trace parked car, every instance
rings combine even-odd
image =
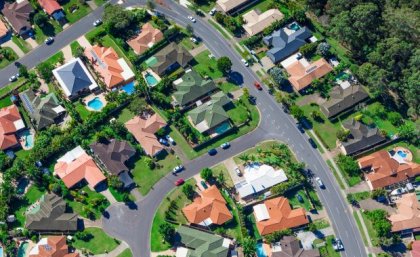
[[[190,38],[191,42],[194,42],[192,43],[197,44],[198,43],[198,39],[197,38],[193,36],[193,37]]]
[[[242,173],[238,167],[237,168],[236,166],[235,171],[238,176],[242,176]]]
[[[167,141],[173,145],[177,144],[176,143],[172,137],[168,134],[169,135],[165,135],[167,136],[165,137]]]
[[[230,143],[228,142],[223,143],[220,147],[223,149],[226,149],[230,147]]]
[[[102,20],[100,19],[98,19],[94,21],[93,24],[95,27],[96,27],[102,24]]]
[[[309,138],[308,140],[312,147],[316,149],[317,148],[317,144],[315,142],[312,138]]]
[[[215,15],[216,11],[217,11],[216,8],[212,8],[214,9],[210,10],[209,14],[212,16]]]
[[[48,45],[52,44],[54,42],[54,38],[52,37],[47,37],[49,38],[45,39],[45,43]]]
[[[213,156],[217,154],[217,150],[215,149],[210,149],[209,151],[208,149],[208,154],[211,156]]]
[[[245,59],[241,59],[241,60],[244,64],[247,68],[249,65],[249,64]]]
[[[297,122],[299,123],[296,123],[298,129],[301,133],[305,133],[305,131],[301,123]]]
[[[185,183],[184,179],[180,178],[181,179],[178,179],[175,183],[176,186],[179,186]]]
[[[297,198],[300,203],[303,203],[304,202],[303,197],[299,194],[297,194]]]
[[[209,188],[208,187],[206,183],[204,183],[206,182],[202,180],[200,183],[203,187],[205,189]]]
[[[316,177],[315,180],[318,184],[321,189],[325,189],[325,186],[322,181],[319,177]]]
[[[338,238],[334,239],[332,239],[332,244],[333,248],[335,251],[339,251],[344,250],[344,247],[341,240]]]
[[[254,85],[256,88],[256,89],[261,91],[262,89],[262,87],[259,82],[255,81],[254,84]]]
[[[195,23],[196,21],[196,19],[192,16],[188,16],[188,18],[191,22]]]
[[[14,75],[9,78],[9,82],[13,82],[17,80],[18,78],[17,79],[16,75]]]
[[[161,145],[169,146],[170,145],[167,140],[166,140],[162,138],[160,138],[159,141],[159,143],[163,144]]]
[[[185,167],[181,165],[177,165],[179,166],[174,167],[172,172],[175,174],[183,170],[184,168]]]

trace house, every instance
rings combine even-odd
[[[249,34],[247,35],[253,36],[260,33],[261,32],[266,28],[276,21],[282,20],[285,16],[277,9],[270,9],[262,13],[261,13],[257,10],[253,9],[247,13],[242,16],[245,23],[243,26],[244,30]]]
[[[210,135],[215,134],[221,134],[226,131],[231,127],[230,120],[229,116],[226,111],[225,108],[232,103],[228,97],[222,92],[219,92],[211,96],[212,99],[188,112],[188,119],[191,124],[196,129],[201,133],[205,133]],[[225,128],[223,130],[217,129],[221,127]]]
[[[74,232],[78,230],[78,215],[72,212],[68,212],[67,209],[66,202],[60,197],[52,193],[50,193],[42,196],[38,203],[39,205],[32,208],[26,211],[26,219],[25,228],[29,230],[35,231],[39,233],[46,233],[50,234],[52,232],[67,233]]]
[[[15,32],[19,35],[25,37],[29,36],[30,32],[32,32],[32,27],[30,21],[30,17],[34,10],[31,4],[28,0],[21,0],[23,1],[11,2],[6,2],[2,11],[4,16],[12,27]]]
[[[124,58],[120,58],[116,52],[112,47],[107,47],[96,45],[90,48],[86,48],[84,52],[87,58],[91,63],[93,67],[102,79],[108,89],[112,89],[116,87],[124,85],[130,82],[134,79],[135,75],[134,73],[127,63]]]
[[[243,9],[249,5],[257,1],[253,0],[217,0],[216,4],[216,8],[221,11],[227,14],[234,14]]]
[[[163,34],[160,30],[155,28],[149,23],[145,23],[142,27],[140,32],[138,36],[134,38],[127,41],[127,44],[133,49],[135,53],[139,55],[143,53],[164,38]]]
[[[72,100],[76,98],[80,95],[86,92],[92,91],[99,88],[97,84],[85,66],[80,58],[75,58],[67,63],[53,70],[53,74],[57,80],[64,93],[66,97]]]
[[[348,119],[342,123],[343,128],[351,132],[350,133],[349,137],[346,142],[342,142],[340,148],[344,155],[352,155],[363,151],[371,148],[386,141],[386,137],[382,136],[380,130],[376,127],[370,127],[354,119]]]
[[[287,181],[287,177],[285,173],[282,169],[276,170],[271,166],[264,164],[261,165],[256,163],[254,163],[246,166],[244,170],[244,180],[239,182],[235,184],[236,191],[237,191],[241,199],[249,199],[255,196],[268,190],[275,185]]]
[[[268,249],[267,257],[271,257],[322,257],[321,256],[318,249],[304,249],[301,247],[299,239],[293,236],[285,236],[279,241],[281,242],[274,243],[271,248]]]
[[[40,5],[47,14],[62,25],[63,25],[67,22],[66,19],[65,14],[60,4],[57,0],[38,0],[39,5]]]
[[[413,240],[411,247],[412,247],[411,254],[412,257],[420,257],[420,240],[415,240],[414,242]]]
[[[179,67],[186,67],[193,57],[190,53],[181,46],[174,43],[170,43],[169,45],[165,47],[150,58],[146,62],[147,66],[160,76],[175,69]]]
[[[229,252],[229,248],[231,244],[231,240],[212,233],[208,231],[200,230],[185,226],[180,226],[177,230],[176,240],[179,241],[179,245],[176,251],[176,257],[227,257]]]
[[[329,99],[325,103],[320,106],[320,110],[323,112],[326,117],[330,119],[335,117],[339,114],[350,109],[359,103],[369,98],[369,96],[363,88],[359,85],[354,85],[344,89],[339,86],[334,87],[331,91],[329,95]]]
[[[203,102],[202,99],[207,97],[214,92],[217,88],[213,80],[209,79],[204,79],[195,71],[189,68],[182,77],[174,81],[173,84],[176,88],[176,92],[172,96],[174,102],[182,108],[190,106],[196,104],[197,101]]]
[[[191,223],[199,224],[205,226],[209,226],[213,224],[221,225],[232,219],[232,215],[226,205],[226,202],[218,188],[214,185],[201,192],[199,197],[196,197],[193,202],[189,205],[185,206],[182,210],[188,221]]]
[[[266,53],[266,54],[274,64],[278,63],[299,50],[299,48],[306,44],[308,39],[312,37],[311,31],[306,27],[301,27],[295,31],[293,30],[291,31],[284,28],[273,32],[272,34],[263,38],[263,41],[265,45],[270,48]]]
[[[67,188],[71,188],[83,181],[86,181],[88,185],[91,189],[94,189],[104,181],[106,180],[106,178],[90,156],[80,147],[82,146],[77,146],[77,147],[68,152],[60,158],[58,159],[56,164],[54,168],[54,175],[58,176],[63,181]]]
[[[149,117],[142,117],[136,116],[130,120],[125,123],[125,126],[130,133],[133,134],[134,138],[139,142],[146,154],[151,156],[155,156],[161,152],[164,148],[159,142],[155,134],[159,130],[167,125],[161,116],[157,114],[154,114]]]
[[[6,24],[0,19],[0,39],[4,38],[5,37],[9,34],[9,30]]]
[[[388,152],[387,150],[380,150],[357,160],[360,168],[368,172],[365,176],[365,178],[371,190],[379,188],[387,188],[395,184],[407,181],[415,177],[420,174],[420,165],[411,161],[403,156],[411,155],[408,150],[401,148],[397,148]]]
[[[126,141],[122,141],[114,139],[109,140],[111,141],[105,143],[97,142],[91,144],[90,147],[92,151],[97,157],[98,159],[104,166],[109,173],[114,175],[119,176],[120,180],[124,183],[124,187],[129,187],[134,184],[134,182],[128,173],[129,169],[125,163],[134,156],[136,152],[134,148]]]
[[[302,208],[292,209],[287,198],[281,197],[271,199],[267,200],[262,203],[253,206],[254,214],[256,221],[256,225],[259,232],[262,236],[270,234],[274,232],[279,231],[286,229],[299,227],[308,224],[309,222],[304,209]]]
[[[23,120],[16,105],[12,105],[7,107],[0,109],[0,149],[4,151],[8,149],[13,148],[19,146],[19,143],[16,137],[16,133],[21,130],[25,128],[25,125]]]
[[[69,253],[69,247],[67,244],[65,236],[61,235],[62,236],[51,236],[42,238],[29,252],[29,257],[78,257],[81,256],[77,253]]]
[[[297,92],[307,87],[311,84],[314,79],[319,79],[327,74],[333,70],[332,66],[323,58],[311,63],[308,62],[304,57],[292,63],[285,67],[285,68],[289,75],[290,75],[288,79]]]
[[[36,95],[34,91],[29,89],[19,94],[21,100],[25,109],[28,113],[31,119],[32,123],[37,130],[43,129],[53,124],[59,124],[62,120],[66,112],[66,110],[61,106],[59,101],[54,92],[44,96]]]
[[[391,214],[388,218],[392,225],[391,232],[412,232],[413,230],[418,231],[420,228],[420,206],[417,194],[415,193],[409,193],[407,194],[403,194],[400,199],[395,200],[396,205],[396,209],[397,209],[395,214]]]

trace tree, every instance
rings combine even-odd
[[[315,110],[311,112],[311,116],[314,120],[319,122],[323,122],[323,119],[321,114],[320,111],[316,110]]]
[[[229,57],[223,56],[224,57],[220,57],[217,61],[217,67],[222,73],[226,75],[227,74],[230,72],[232,65],[232,63]]]
[[[170,243],[173,241],[175,234],[175,228],[170,224],[165,222],[159,226],[159,232],[162,236],[165,241],[169,243]]]
[[[299,10],[295,10],[293,13],[293,17],[298,23],[303,24],[307,22],[307,18],[304,10],[300,9]]]
[[[247,99],[251,98],[250,97],[249,89],[247,88],[243,88],[243,96]]]
[[[374,199],[376,199],[380,197],[386,196],[386,190],[382,188],[376,188],[378,189],[374,189],[371,193],[371,197]]]
[[[291,114],[298,120],[300,120],[304,118],[304,112],[300,107],[296,105],[292,105],[290,109]]]
[[[420,138],[419,134],[419,130],[416,130],[416,128],[413,122],[406,121],[399,127],[398,128],[398,133],[399,137],[403,138],[411,142],[418,147]]]
[[[195,192],[194,187],[190,184],[186,184],[182,187],[182,191],[188,199],[192,200],[194,198]]]
[[[110,175],[107,180],[109,186],[118,190],[121,190],[122,189],[124,185],[122,181],[120,180],[118,176],[114,175]]]
[[[189,35],[193,35],[194,31],[194,29],[189,23],[186,27],[186,30]]]
[[[137,98],[132,99],[129,105],[128,106],[129,111],[136,115],[140,114],[148,110],[149,108],[145,99],[144,98],[136,97]]]
[[[243,237],[242,243],[243,253],[245,257],[254,257],[256,254],[256,244],[257,244],[255,239],[248,236],[244,238]]]
[[[77,46],[73,54],[74,57],[76,58],[80,58],[84,59],[86,58],[84,52],[85,49],[81,46],[79,46],[81,45]]]
[[[39,26],[42,27],[44,27],[48,22],[48,16],[43,12],[38,12],[34,15],[33,19],[34,23]]]
[[[337,132],[336,135],[339,141],[343,142],[347,141],[347,139],[350,134],[350,130],[344,128],[340,128]]]
[[[93,237],[94,236],[90,233],[86,231],[79,231],[75,233],[75,237],[80,240],[87,242],[91,240]]]
[[[341,154],[339,154],[337,158],[337,164],[339,165],[342,170],[350,176],[356,176],[360,175],[360,171],[361,172],[357,163],[352,157]]]
[[[307,44],[306,44],[301,47],[300,48],[299,50],[302,55],[307,58],[309,58],[314,54],[317,49],[317,45],[319,45],[315,42]]]
[[[133,33],[132,25],[134,25],[135,21],[135,17],[133,13],[129,10],[125,9],[119,5],[114,5],[110,4],[105,6],[103,17],[103,22],[105,30],[109,33],[115,36],[119,36],[123,38],[129,38]]]
[[[47,62],[41,62],[43,63],[39,63],[36,67],[36,69],[40,77],[46,81],[47,83],[51,82],[51,80],[53,77],[52,71],[54,68],[54,67],[51,63]]]
[[[29,77],[29,73],[27,67],[25,65],[21,64],[20,64],[18,69],[19,73],[22,77],[27,78]]]
[[[284,82],[285,84],[286,79],[281,68],[277,67],[273,67],[269,72],[270,75],[273,79],[275,83],[279,86],[282,86]]]
[[[400,113],[394,111],[392,112],[387,113],[387,117],[389,121],[390,121],[392,125],[397,126],[401,125],[401,124],[403,120],[403,119]]]
[[[201,178],[208,182],[209,181],[213,179],[213,173],[211,169],[209,168],[205,168],[201,170],[200,174]]]
[[[324,57],[329,57],[331,55],[330,48],[331,50],[331,46],[326,42],[322,42],[318,45],[317,50],[317,52]]]

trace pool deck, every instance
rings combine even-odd
[[[405,153],[406,155],[406,157],[405,158],[401,157],[404,161],[408,162],[412,162],[413,158],[413,156],[410,150],[407,149],[403,147],[398,146],[393,149],[398,156],[398,151],[401,151]]]
[[[142,75],[145,80],[147,85],[150,87],[154,87],[155,86],[161,81],[161,77],[152,70],[153,69],[148,68],[148,69],[142,72]],[[148,73],[152,75],[157,81],[157,83],[153,85],[149,85],[147,82],[146,77],[145,77]]]
[[[29,129],[30,135],[34,136],[33,137],[33,142],[32,146],[26,146],[26,139],[24,135],[22,135],[26,130],[21,131],[23,132],[18,133],[17,138],[18,136],[19,142],[23,150],[28,150],[32,149],[34,145],[33,145],[35,141],[35,130],[31,129]]]
[[[84,104],[87,110],[97,112],[101,111],[105,106],[106,106],[107,102],[105,98],[105,94],[103,93],[101,93],[97,95],[93,93],[87,96],[83,99]],[[97,110],[93,109],[88,106],[88,102],[96,98],[97,96],[101,101],[103,103],[103,107],[101,109]]]

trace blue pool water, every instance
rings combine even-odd
[[[231,128],[230,124],[227,122],[225,122],[223,123],[217,127],[215,128],[215,132],[218,134],[222,134]]]
[[[295,30],[296,31],[300,29],[300,26],[296,23],[292,23],[290,27],[290,29]]]
[[[3,249],[4,248],[0,247],[0,257],[3,257]]]
[[[264,250],[262,243],[258,243],[256,247],[256,253],[257,257],[267,257],[267,256]]]
[[[22,243],[19,247],[17,255],[17,257],[24,257],[27,249],[29,245],[27,242],[23,242],[25,243]]]
[[[398,150],[397,153],[400,157],[405,158],[406,158],[407,154],[404,152],[400,150]]]
[[[87,104],[88,107],[96,111],[98,111],[102,109],[104,105],[102,101],[98,98],[100,97],[95,97],[94,99],[90,100]]]
[[[32,148],[34,145],[34,135],[30,133],[30,131],[28,130],[26,130],[22,132],[21,136],[24,140],[26,149],[27,148]]]
[[[20,179],[17,185],[17,189],[16,190],[17,194],[21,195],[25,193],[26,186],[27,187],[29,184],[29,180],[27,178],[23,178],[21,179]],[[0,256],[1,257],[1,254]]]
[[[129,95],[133,94],[135,91],[135,86],[134,81],[131,82],[123,86],[122,87],[121,89],[127,93]]]
[[[151,74],[150,73],[146,73],[145,76],[146,81],[147,83],[150,87],[155,86],[158,82],[156,78]]]

